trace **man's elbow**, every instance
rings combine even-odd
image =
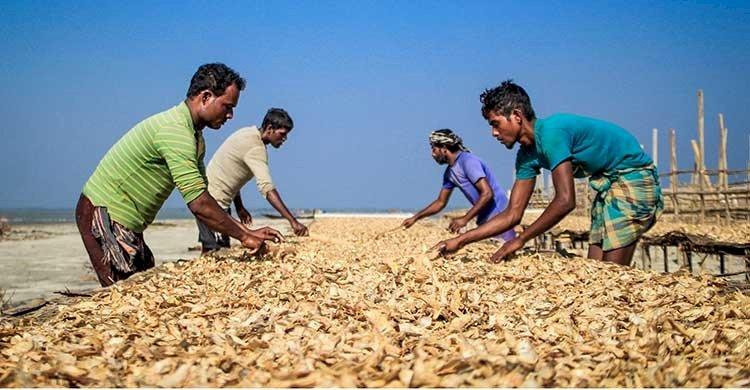
[[[523,210],[519,210],[511,209],[510,212],[510,219],[512,227],[514,227],[520,224],[522,220],[523,216]]]
[[[201,215],[206,206],[206,194],[205,192],[187,204],[188,208],[194,215],[199,216]]]
[[[259,184],[258,186],[258,190],[262,197],[266,199],[268,199],[270,193],[276,189],[274,185],[270,184]]]
[[[576,204],[575,197],[571,195],[567,195],[561,194],[558,200],[558,207],[566,214],[570,213],[576,208]]]

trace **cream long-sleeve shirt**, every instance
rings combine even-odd
[[[275,189],[270,173],[266,146],[262,141],[260,132],[256,126],[252,126],[239,129],[225,140],[213,156],[206,169],[206,173],[208,180],[208,190],[222,208],[228,208],[236,195],[247,182],[255,177],[258,190],[264,198],[271,190]]]

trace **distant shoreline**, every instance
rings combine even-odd
[[[13,226],[48,224],[60,224],[75,223],[74,209],[38,208],[0,208],[0,217],[7,218],[8,222]],[[405,218],[413,215],[414,211],[407,209],[376,209],[362,208],[360,209],[338,209],[324,210],[316,214],[316,218],[348,218],[352,217],[373,218]],[[194,219],[193,215],[185,208],[166,208],[161,210],[157,216],[156,221]],[[255,217],[264,219],[263,214],[278,214],[274,209],[250,209],[250,213]],[[309,214],[308,209],[299,209],[303,211],[293,210],[294,215],[303,214]]]

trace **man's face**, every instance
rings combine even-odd
[[[289,134],[292,131],[283,127],[274,129],[270,128],[267,130],[267,138],[269,142],[273,147],[278,149],[286,141]]]
[[[235,83],[227,87],[222,95],[217,96],[209,91],[203,92],[201,96],[201,104],[200,117],[206,122],[208,127],[214,129],[218,129],[227,121],[233,118],[233,111],[238,103],[240,92]]]
[[[434,160],[440,165],[444,165],[448,163],[448,159],[446,154],[446,150],[444,147],[434,146],[436,145],[431,145],[431,153]]]
[[[508,118],[495,112],[489,112],[487,116],[487,120],[491,128],[492,136],[505,146],[508,149],[512,149],[513,147],[520,137],[521,129],[520,117],[515,113],[511,113]]]

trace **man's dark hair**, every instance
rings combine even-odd
[[[524,89],[510,80],[501,82],[500,86],[490,89],[486,89],[480,96],[480,100],[482,104],[482,115],[486,120],[489,113],[492,112],[508,117],[514,109],[519,109],[529,122],[537,118],[531,104],[530,98]]]
[[[261,129],[265,130],[269,125],[271,129],[275,129],[284,128],[288,130],[292,130],[294,125],[292,119],[288,113],[284,109],[278,108],[270,108],[267,112],[262,122]]]
[[[192,77],[190,85],[186,95],[190,98],[194,97],[204,90],[210,90],[214,95],[219,96],[223,95],[228,87],[234,83],[241,92],[245,87],[245,80],[235,71],[223,63],[210,63],[201,65]]]

